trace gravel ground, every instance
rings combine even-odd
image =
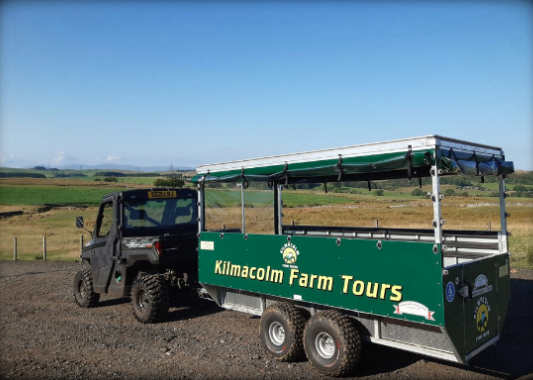
[[[172,309],[168,322],[151,325],[143,325],[134,319],[130,299],[115,299],[103,296],[98,307],[91,309],[82,309],[74,304],[71,291],[74,275],[81,264],[70,262],[24,262],[2,261],[0,267],[0,379],[284,379],[327,379],[311,368],[309,362],[279,363],[264,354],[257,335],[260,318],[237,312],[222,310],[212,302],[201,300],[193,294],[182,295]],[[372,347],[359,367],[356,379],[500,379],[533,378],[533,332],[531,320],[533,313],[533,271],[519,271],[512,273],[512,299],[506,324],[501,341],[472,360],[471,366],[457,365],[394,349],[377,346]]]

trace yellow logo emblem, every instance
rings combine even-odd
[[[287,243],[282,246],[280,252],[286,264],[294,264],[297,260],[298,255],[300,254],[297,248],[294,244],[290,243]]]
[[[477,330],[481,333],[485,332],[488,328],[489,318],[490,307],[488,301],[485,297],[480,297],[477,303],[475,311],[476,324]]]

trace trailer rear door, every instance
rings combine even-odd
[[[510,296],[509,268],[508,255],[506,253],[467,262],[448,268],[443,282],[445,299],[446,329],[453,342],[461,361],[467,361],[482,350],[496,341],[502,331]]]

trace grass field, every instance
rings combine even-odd
[[[131,178],[128,177],[124,178],[120,178],[118,182],[90,181],[83,179],[44,179],[22,178],[4,178],[0,179],[0,205],[42,205],[46,204],[61,205],[98,205],[103,196],[112,192],[137,188],[146,188],[153,187],[154,178],[148,177]]]
[[[43,237],[47,239],[47,258],[54,260],[76,260],[80,251],[80,240],[82,233],[87,241],[89,234],[75,228],[75,216],[84,216],[88,229],[92,228],[96,214],[96,208],[102,196],[113,191],[150,187],[154,178],[123,177],[116,183],[98,182],[81,179],[46,179],[0,178],[0,212],[13,211],[24,211],[23,215],[0,219],[0,260],[13,259],[14,238],[17,238],[18,258],[22,260],[42,259]],[[372,193],[359,188],[355,194],[304,190],[283,190],[285,223],[373,227],[378,220],[380,227],[431,228],[432,216],[432,203],[423,196],[411,196],[412,187],[383,192],[385,196],[376,196]],[[442,203],[442,215],[446,222],[444,229],[488,230],[489,226],[493,230],[500,230],[498,198],[480,196],[460,197],[462,196],[446,197]],[[508,229],[511,233],[510,246],[512,265],[517,268],[533,269],[533,199],[509,197],[507,201],[507,212],[512,215],[508,220]],[[247,205],[247,233],[262,232],[261,221],[265,219],[272,223],[271,213],[264,208],[271,196],[271,191],[258,191],[248,189],[244,200]],[[240,191],[236,189],[214,190],[207,198],[207,202],[228,208],[233,208],[240,203]],[[240,210],[233,210],[236,226],[240,226]],[[57,207],[43,211],[43,204],[64,205],[69,207]],[[424,187],[422,191],[427,192],[429,188]]]

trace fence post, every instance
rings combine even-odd
[[[17,260],[17,237],[14,237],[14,260]]]
[[[43,236],[43,260],[46,261],[47,250],[46,243],[46,236]]]
[[[490,220],[487,224],[488,231],[491,231],[491,222]]]
[[[84,235],[82,234],[80,237],[80,258],[83,252],[84,239]]]
[[[379,220],[377,219],[375,219],[375,228],[379,228]]]

